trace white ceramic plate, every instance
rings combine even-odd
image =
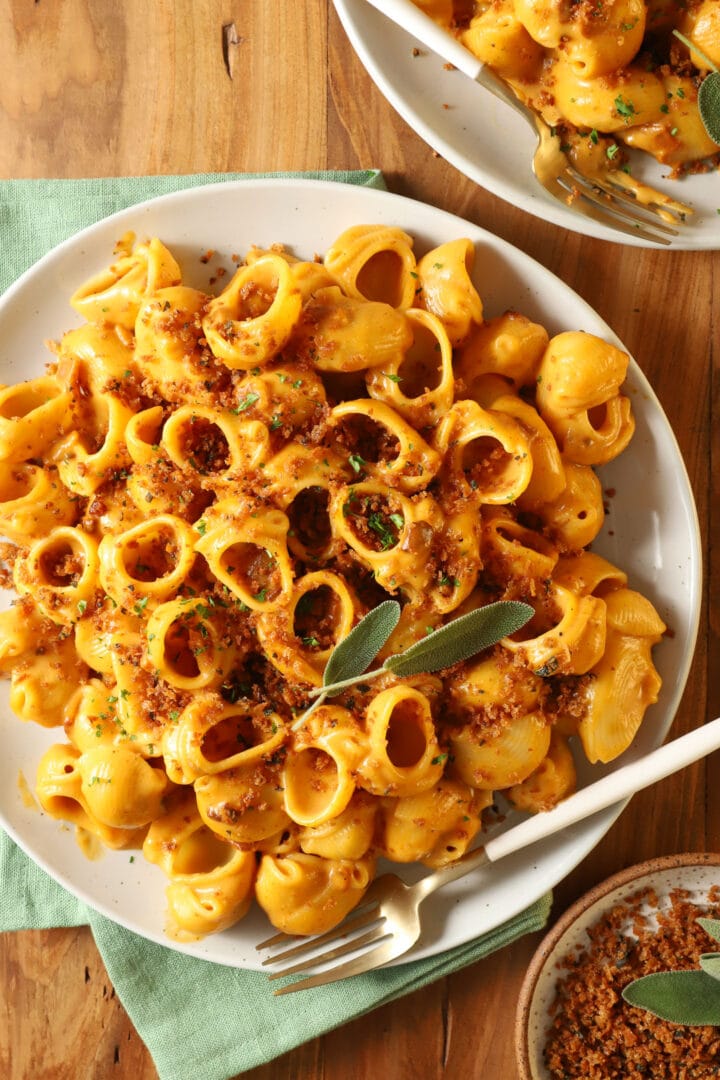
[[[323,252],[346,227],[360,223],[395,223],[414,236],[418,252],[453,238],[469,236],[477,247],[476,280],[488,317],[512,307],[545,324],[550,331],[584,329],[619,344],[607,325],[572,290],[524,254],[479,228],[426,205],[371,189],[313,181],[276,180],[226,183],[165,196],[119,213],[68,240],[33,267],[0,301],[0,382],[13,382],[39,373],[47,357],[42,344],[78,322],[67,301],[77,285],[110,262],[115,241],[130,228],[142,239],[157,234],[179,258],[189,283],[205,287],[219,260],[204,264],[199,257],[210,248],[222,255],[224,265],[232,269],[231,254],[281,241],[306,258]],[[628,382],[637,420],[637,432],[629,450],[602,474],[603,484],[616,490],[599,550],[628,571],[632,584],[649,595],[674,633],[655,650],[665,687],[630,757],[658,744],[667,732],[685,683],[698,623],[701,566],[696,513],[684,465],[670,426],[646,380],[633,362]],[[17,786],[20,772],[32,787],[38,759],[57,734],[12,717],[5,698],[0,703],[3,753],[0,757],[0,819],[22,847],[56,879],[102,913],[150,939],[217,962],[244,968],[258,968],[254,944],[269,935],[265,919],[257,910],[231,930],[189,946],[173,944],[163,935],[165,875],[136,856],[132,864],[128,852],[105,854],[98,862],[85,860],[70,829],[25,806]],[[524,853],[436,893],[425,905],[426,928],[419,946],[406,959],[416,959],[467,941],[515,915],[563,878],[598,842],[619,812],[616,807]]]
[[[716,854],[689,853],[662,857],[624,869],[588,892],[567,910],[542,941],[529,966],[520,995],[516,1020],[516,1046],[518,1067],[522,1080],[552,1080],[543,1060],[543,1051],[550,1027],[550,1008],[556,996],[558,977],[562,975],[562,964],[565,958],[588,948],[590,944],[589,930],[617,905],[630,900],[646,889],[652,889],[657,897],[656,903],[646,905],[642,910],[648,918],[670,906],[672,893],[677,889],[687,890],[687,899],[700,906],[707,905],[709,891],[720,886],[720,857]],[[708,938],[708,952],[715,948]],[[681,1043],[677,1054],[682,1055]]]
[[[421,46],[419,55],[413,56],[414,39],[364,0],[334,0],[335,8],[354,49],[376,85],[403,118],[433,149],[470,179],[511,204],[541,218],[582,234],[631,245],[656,247],[657,245],[619,233],[572,211],[547,194],[535,181],[530,166],[536,140],[528,124],[516,113],[459,71],[445,69],[441,59]],[[668,169],[654,162],[647,154],[633,154],[633,175],[694,208],[694,214],[670,246],[677,249],[710,250],[720,249],[720,175],[717,171],[676,181],[666,179]]]

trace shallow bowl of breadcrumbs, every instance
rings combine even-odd
[[[516,1055],[520,1080],[704,1080],[720,1077],[720,1028],[706,1026],[693,1027],[671,1024],[623,1001],[622,989],[636,978],[656,971],[699,968],[699,955],[718,948],[696,921],[698,917],[720,918],[720,854],[690,853],[662,857],[627,868],[595,887],[573,904],[550,929],[533,957],[521,989],[516,1020]]]

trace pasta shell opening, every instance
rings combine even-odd
[[[185,464],[202,475],[208,475],[226,471],[230,464],[231,454],[228,439],[218,424],[203,416],[193,414],[182,424],[177,435],[180,456]]]
[[[217,837],[207,827],[202,826],[187,837],[178,847],[173,856],[173,873],[187,875],[206,874],[226,865],[234,858],[237,850]]]
[[[201,739],[200,750],[206,760],[214,763],[228,760],[236,755],[266,742],[268,737],[268,733],[255,715],[238,712],[226,716],[210,728]]]
[[[149,531],[144,535],[142,534],[122,548],[123,567],[129,577],[136,581],[148,583],[164,578],[172,574],[177,564],[177,548],[170,530],[159,530],[155,532]]]
[[[387,758],[397,768],[411,768],[421,760],[427,748],[426,727],[426,719],[414,699],[400,699],[393,709],[387,727]]]
[[[37,561],[37,567],[40,573],[42,583],[60,589],[71,589],[77,587],[83,575],[85,568],[85,554],[79,544],[75,544],[69,539],[65,537],[60,537],[53,540],[48,540],[42,547],[38,554]]]
[[[359,542],[360,546],[373,552],[387,551],[397,546],[405,528],[405,519],[390,497],[386,498],[379,492],[359,493],[357,489],[349,489],[343,508],[343,515],[347,522],[350,531]]]
[[[288,536],[288,545],[293,552],[301,557],[307,555],[319,557],[326,550],[332,539],[332,532],[329,514],[329,493],[327,489],[313,485],[299,491],[286,510],[290,525]]]
[[[282,590],[282,583],[276,559],[268,549],[250,542],[241,541],[230,546],[222,554],[222,570],[259,603],[275,600]]]
[[[176,674],[184,678],[194,679],[199,675],[200,669],[195,655],[196,649],[205,647],[196,642],[198,637],[188,625],[176,621],[172,625],[165,637],[164,656],[166,664]]]
[[[400,443],[395,434],[382,423],[363,413],[345,413],[336,420],[335,437],[348,450],[350,464],[355,472],[361,472],[364,463],[375,463],[382,462],[385,466],[396,460],[400,451]]]
[[[479,436],[466,444],[462,452],[462,470],[471,488],[486,491],[503,487],[510,483],[514,469],[514,458],[504,447],[500,441],[489,436]]]
[[[440,343],[430,327],[413,320],[413,343],[406,353],[397,373],[397,377],[400,381],[403,396],[412,399],[437,389],[442,383],[444,376],[444,367]]]
[[[326,751],[318,747],[311,746],[295,752],[289,760],[284,772],[285,800],[287,810],[291,818],[300,825],[318,825],[339,814],[348,803],[354,790],[354,784],[347,774],[343,775],[334,757]]]
[[[370,256],[360,269],[355,280],[356,289],[365,298],[372,301],[382,301],[395,308],[403,305],[408,289],[408,274],[404,259],[398,252],[391,250],[380,250]]]
[[[320,585],[302,594],[294,608],[293,631],[296,637],[300,639],[305,647],[314,650],[326,650],[334,646],[337,636],[338,621],[340,616],[340,599],[335,591],[328,585]]]

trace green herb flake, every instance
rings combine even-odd
[[[248,393],[236,407],[230,411],[237,415],[245,411],[255,404],[260,399],[260,395],[257,393]]]
[[[384,515],[376,511],[372,511],[367,518],[368,527],[379,537],[381,544],[381,550],[387,550],[395,546],[397,542],[397,538],[387,524],[388,520]]]
[[[623,99],[622,95],[618,95],[614,102],[615,108],[618,114],[626,119],[627,122],[632,117],[636,115],[636,111],[632,102],[628,100],[627,101]]]
[[[348,460],[355,473],[360,473],[367,463],[359,454],[351,454]]]

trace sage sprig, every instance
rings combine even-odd
[[[497,643],[500,639],[514,633],[527,623],[534,614],[534,610],[529,604],[513,601],[500,601],[477,609],[455,619],[426,636],[400,653],[386,659],[381,670],[390,671],[400,678],[450,667]]]
[[[700,957],[700,969],[659,972],[640,977],[627,985],[622,992],[623,999],[629,1004],[643,1009],[668,1022],[689,1026],[720,1025],[720,952],[707,952]],[[698,922],[714,940],[720,941],[720,920],[699,918]]]
[[[334,649],[325,668],[322,685],[310,692],[309,697],[316,699],[294,724],[298,727],[324,701],[361,682],[367,683],[387,673],[402,677],[437,671],[469,658],[523,627],[535,613],[530,605],[516,601],[498,601],[477,609],[451,621],[399,653],[388,656],[380,667],[366,671],[386,643],[399,621],[401,606],[395,601],[385,601],[370,611]]]
[[[701,119],[708,135],[716,143],[720,146],[720,70],[701,49],[676,29],[672,32],[688,49],[696,53],[711,70],[701,84],[698,93],[698,107]]]
[[[388,600],[379,604],[366,615],[333,650],[328,660],[323,677],[323,685],[328,696],[332,696],[331,689],[334,684],[362,675],[386,643],[399,621],[401,610],[398,601]]]

